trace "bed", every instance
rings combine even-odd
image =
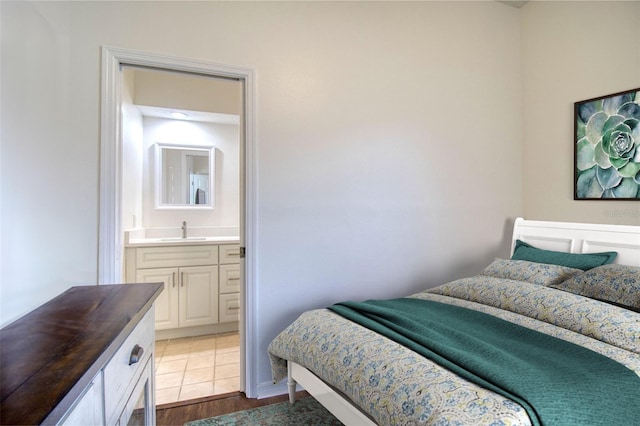
[[[288,378],[290,402],[294,403],[298,383],[346,425],[439,424],[637,424],[640,411],[640,226],[628,226],[534,221],[517,218],[514,223],[511,259],[496,259],[477,276],[456,280],[404,298],[385,301],[346,302],[304,313],[269,344],[269,353],[275,383]]]

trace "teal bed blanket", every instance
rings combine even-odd
[[[359,302],[345,302],[333,305],[329,309],[348,319],[389,338],[434,361],[468,380],[517,402],[525,408],[534,425],[628,425],[639,424],[640,379],[634,372],[618,362],[583,347],[475,310],[428,300],[412,298]]]

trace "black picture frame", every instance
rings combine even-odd
[[[636,201],[640,200],[640,87],[629,90],[576,102],[574,106],[574,200],[619,200]]]

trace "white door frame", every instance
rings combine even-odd
[[[238,79],[243,83],[243,113],[241,119],[241,151],[240,177],[241,197],[240,240],[241,247],[246,247],[246,257],[240,267],[244,285],[241,291],[240,345],[241,359],[241,389],[250,399],[257,396],[256,372],[255,315],[255,276],[256,254],[254,249],[256,236],[256,182],[255,113],[255,71],[251,69],[173,57],[104,46],[102,52],[100,171],[99,243],[98,252],[98,284],[119,283],[122,279],[123,231],[121,227],[122,171],[121,93],[122,77],[121,66],[133,65]]]

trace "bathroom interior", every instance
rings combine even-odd
[[[240,390],[240,340],[239,332],[241,275],[240,270],[240,233],[241,195],[240,180],[242,85],[238,80],[130,66],[122,68],[121,104],[122,108],[122,174],[121,227],[123,231],[123,282],[163,282],[165,287],[156,304],[156,405],[171,404]]]

